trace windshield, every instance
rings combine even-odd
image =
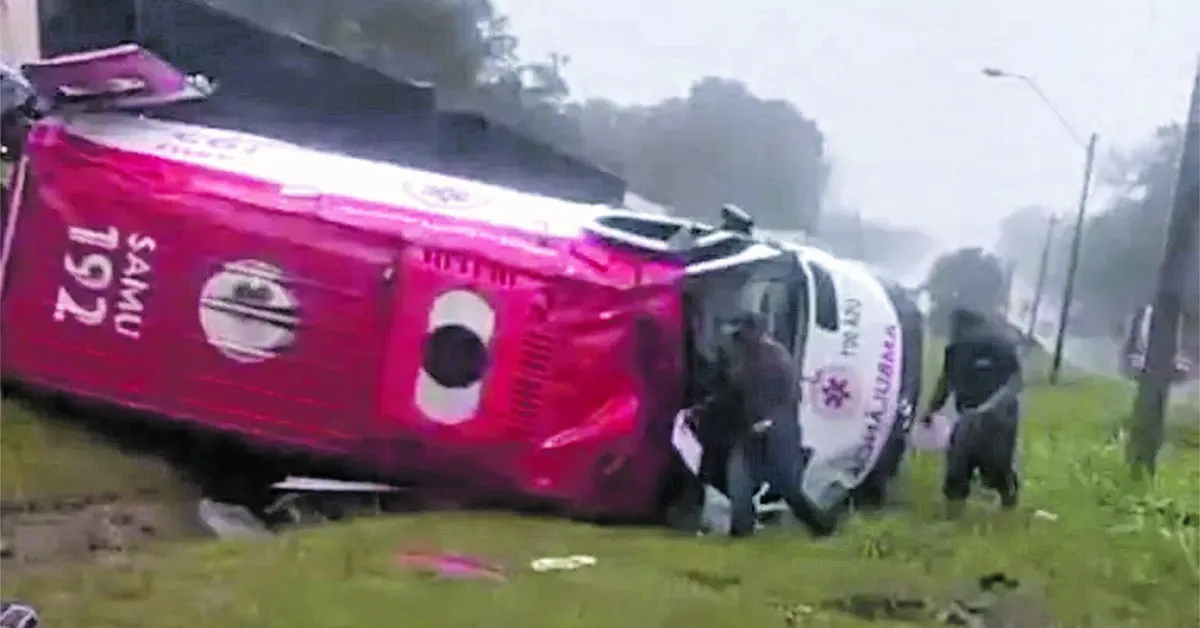
[[[839,327],[837,297],[834,281],[830,272],[822,265],[812,260],[807,260],[808,269],[811,274],[814,291],[814,321],[817,326],[827,331],[836,332]]]
[[[808,299],[803,271],[793,264],[788,271],[784,265],[768,264],[751,264],[697,277],[692,280],[685,298],[685,310],[687,314],[687,350],[689,369],[687,399],[694,403],[711,393],[713,382],[720,377],[717,367],[722,349],[727,339],[724,327],[742,313],[755,312],[764,314],[771,334],[796,357],[797,365],[802,363],[808,320]]]
[[[806,282],[802,274],[796,273],[788,277],[758,278],[752,279],[743,286],[739,295],[739,306],[742,311],[751,311],[763,314],[766,318],[771,335],[797,357],[802,356],[805,343],[808,320],[807,312],[808,306]]]

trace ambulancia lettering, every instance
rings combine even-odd
[[[898,327],[890,324],[886,329],[881,356],[877,364],[870,400],[867,405],[866,416],[868,420],[866,426],[866,433],[854,457],[854,473],[857,474],[866,468],[879,440],[888,413],[891,408],[894,375],[897,368],[897,345]]]

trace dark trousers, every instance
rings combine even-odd
[[[805,524],[816,535],[828,535],[834,531],[846,499],[837,499],[830,508],[818,508],[804,491],[804,482],[808,456],[802,447],[801,432],[795,406],[790,404],[776,412],[769,430],[761,436],[763,449],[763,474],[775,492],[779,494],[787,504],[795,517]]]
[[[973,479],[978,472],[984,486],[1000,493],[1002,503],[1007,506],[1015,505],[1019,484],[1019,479],[1016,468],[1016,452],[1018,440],[1019,412],[1018,402],[1012,401],[983,414],[964,413],[954,428],[947,451],[943,493],[946,499],[952,501],[963,501],[969,496]]]
[[[744,434],[735,441],[726,462],[726,479],[727,495],[731,503],[730,532],[731,536],[750,536],[756,531],[758,515],[752,499],[764,480],[763,449],[761,439],[753,435]]]

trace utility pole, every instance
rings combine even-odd
[[[1156,294],[1151,316],[1145,367],[1138,377],[1138,386],[1126,452],[1127,460],[1136,476],[1155,474],[1157,455],[1163,443],[1164,417],[1171,385],[1175,375],[1175,363],[1185,282],[1190,278],[1188,264],[1197,248],[1197,232],[1200,227],[1200,58],[1198,61],[1188,111],[1184,142],[1165,247],[1158,274]]]
[[[1050,384],[1054,385],[1058,383],[1060,378],[1066,332],[1069,321],[1082,243],[1083,230],[1085,225],[1085,215],[1088,201],[1098,135],[1093,132],[1088,139],[1086,150],[1083,181],[1070,250],[1067,272],[1049,379]]]
[[[1085,214],[1089,194],[1098,135],[1093,132],[1086,141],[1086,151],[1083,183],[1068,263],[1067,273],[1049,380],[1051,384],[1057,384],[1060,376],[1065,339],[1074,293],[1075,282],[1081,248]],[[1084,144],[1082,136],[1046,95],[1032,78],[1026,75],[1009,72],[993,67],[984,67],[981,72],[987,77],[1016,79],[1022,82],[1048,107],[1071,137],[1080,145]]]
[[[1030,318],[1026,335],[1031,340],[1035,339],[1036,327],[1038,323],[1040,307],[1047,279],[1051,251],[1053,247],[1055,231],[1059,220],[1058,214],[1052,214],[1049,218],[1043,247],[1040,258],[1033,299],[1030,310]]]

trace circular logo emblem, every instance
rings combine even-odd
[[[821,368],[812,380],[809,393],[812,407],[819,415],[829,418],[845,418],[854,414],[860,402],[861,391],[851,370],[840,366]]]
[[[483,296],[466,289],[453,289],[439,295],[431,305],[414,395],[414,403],[431,421],[448,425],[458,424],[472,419],[477,415],[482,397],[482,385],[491,361],[489,346],[496,330],[497,319],[495,310]]]
[[[414,181],[406,181],[403,186],[407,193],[420,203],[432,208],[453,211],[462,211],[474,209],[482,206],[487,203],[485,197],[463,186],[446,183],[437,183]]]
[[[273,265],[257,260],[242,260],[228,264],[207,280],[201,290],[199,316],[201,326],[208,342],[225,356],[240,363],[258,363],[274,357],[280,352],[293,344],[299,321],[297,300],[293,292],[284,284],[282,271]]]

